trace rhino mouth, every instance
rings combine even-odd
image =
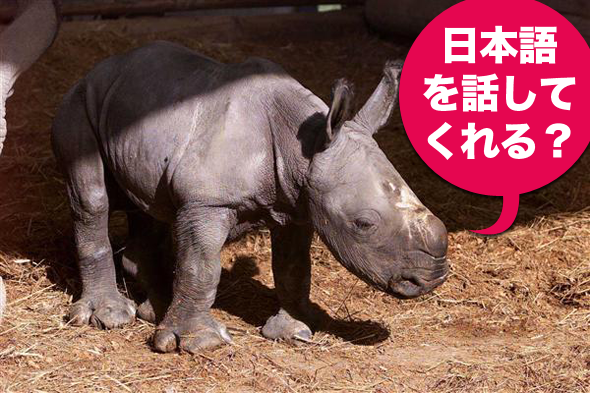
[[[431,267],[427,268],[408,268],[403,270],[400,276],[393,277],[389,280],[386,292],[400,299],[409,299],[421,296],[430,292],[445,282],[449,275],[449,266],[445,256],[436,258],[430,256]]]

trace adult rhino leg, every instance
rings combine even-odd
[[[52,43],[57,33],[59,25],[57,0],[18,0],[18,14],[14,22],[0,33],[0,154],[2,150],[7,131],[7,126],[5,118],[6,112],[6,102],[13,92],[14,85],[19,76],[33,64],[47,49]]]
[[[14,85],[20,74],[33,64],[53,42],[57,33],[59,22],[57,7],[57,0],[17,0],[19,8],[17,17],[13,23],[2,31],[0,35],[0,154],[2,153],[4,141],[7,133],[6,112],[6,102],[13,92]],[[6,304],[5,287],[0,276],[0,324]]]
[[[73,220],[75,243],[83,289],[81,298],[70,307],[69,320],[76,325],[90,324],[100,328],[115,328],[134,321],[136,311],[134,303],[119,293],[116,284],[116,277],[112,251],[108,236],[109,203],[104,178],[104,170],[97,142],[86,117],[83,101],[83,95],[76,89],[66,97],[65,103],[54,121],[53,138],[54,151],[65,176]]]
[[[173,227],[173,233],[175,244],[176,266],[173,287],[173,298],[164,318],[156,330],[154,337],[154,348],[162,352],[170,352],[177,348],[194,354],[203,349],[212,348],[232,340],[225,327],[211,316],[210,309],[214,302],[221,274],[220,253],[229,233],[233,218],[231,212],[224,208],[210,208],[188,205],[178,211],[176,221]]]
[[[313,228],[306,226],[289,225],[284,227],[276,227],[271,230],[272,250],[272,267],[275,284],[275,288],[281,308],[277,314],[269,318],[262,330],[262,334],[267,338],[288,340],[299,339],[311,339],[312,331],[308,325],[317,325],[317,318],[314,314],[309,300],[311,277],[311,270],[310,249],[313,236]]]
[[[166,224],[159,222],[143,212],[127,212],[129,235],[122,260],[124,270],[140,284],[144,296],[137,309],[138,317],[152,323],[162,319],[171,300],[173,259],[169,229]]]

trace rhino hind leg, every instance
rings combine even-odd
[[[221,275],[220,253],[235,219],[229,208],[205,207],[198,204],[188,204],[178,210],[176,220],[173,226],[175,257],[176,261],[173,286],[173,299],[164,318],[157,327],[153,339],[154,348],[161,352],[168,352],[178,349],[191,353],[195,353],[227,343],[231,343],[232,339],[224,325],[215,320],[209,311],[214,302]]]
[[[82,281],[82,294],[80,299],[70,307],[69,320],[75,325],[90,324],[103,329],[116,328],[131,322],[135,319],[136,309],[134,303],[122,295],[117,289],[115,269],[111,245],[108,236],[109,200],[105,185],[104,168],[97,142],[87,119],[84,107],[84,97],[79,90],[75,89],[67,97],[54,123],[53,132],[53,144],[57,159],[64,173],[72,213],[78,264]]]
[[[275,284],[275,288],[281,308],[277,314],[269,318],[262,330],[262,334],[269,339],[290,341],[296,339],[306,341],[312,338],[312,327],[318,324],[319,316],[315,314],[309,298],[311,277],[311,270],[310,249],[313,236],[313,229],[309,227],[294,226],[279,227],[271,229],[272,249],[272,267]]]
[[[122,264],[125,272],[134,278],[141,288],[141,294],[138,300],[137,316],[142,319],[155,324],[162,319],[171,300],[172,288],[172,262],[173,258],[171,237],[168,226],[141,212],[127,212],[129,234],[122,260]]]

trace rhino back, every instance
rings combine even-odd
[[[200,55],[186,48],[168,43],[154,43],[98,66],[87,78],[89,100],[96,109],[97,135],[108,166],[121,187],[133,202],[147,211],[166,211],[162,205],[177,207],[189,201],[198,201],[208,205],[269,204],[273,198],[274,176],[271,123],[276,122],[276,112],[287,108],[276,108],[276,97],[290,94],[301,86],[278,66],[266,60],[252,59],[240,64],[225,65]],[[292,127],[292,124],[278,124],[277,127]]]

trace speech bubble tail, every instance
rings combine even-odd
[[[488,235],[492,235],[501,233],[505,231],[510,228],[514,221],[516,217],[518,211],[519,203],[519,194],[514,195],[505,195],[503,198],[503,208],[500,217],[496,223],[490,227],[486,229],[478,230],[472,230],[472,232],[480,234]]]

